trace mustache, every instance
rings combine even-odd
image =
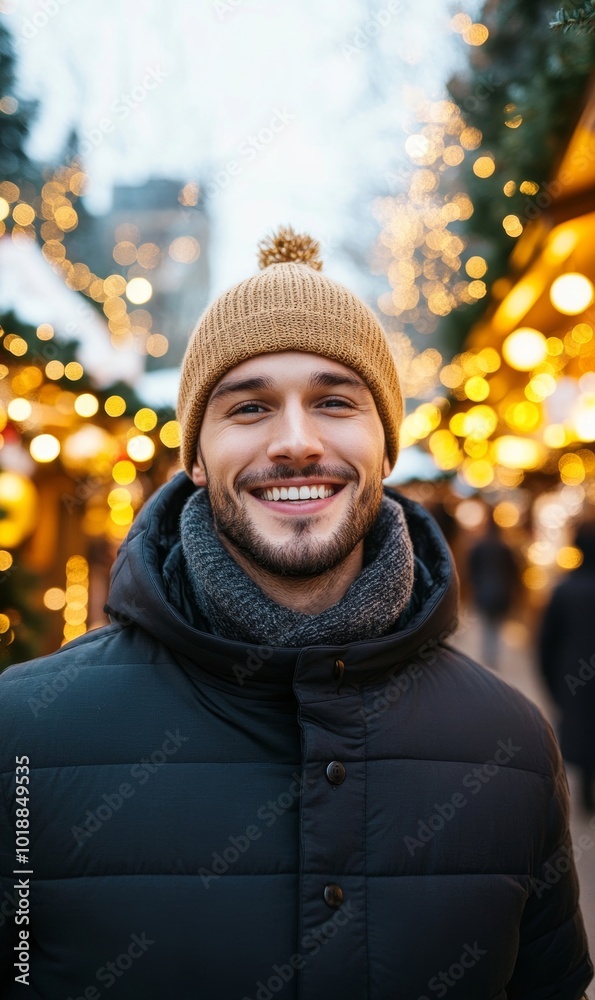
[[[268,468],[241,475],[235,481],[234,488],[236,492],[247,491],[257,487],[266,487],[268,482],[277,482],[284,479],[305,478],[316,478],[323,482],[327,479],[356,482],[359,478],[352,468],[342,465],[327,465],[311,464],[299,469],[281,464],[277,464]]]

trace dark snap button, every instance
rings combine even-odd
[[[324,890],[324,900],[330,907],[337,908],[343,903],[343,891],[337,884],[328,884]]]
[[[346,774],[346,769],[342,762],[335,760],[329,763],[326,769],[326,775],[329,782],[334,785],[340,785],[345,780]]]

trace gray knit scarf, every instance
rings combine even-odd
[[[336,604],[317,614],[302,613],[278,604],[263,593],[232,557],[221,543],[215,529],[212,511],[206,489],[197,489],[185,503],[180,520],[180,530],[183,554],[192,590],[200,615],[206,619],[211,633],[231,640],[288,647],[331,644],[336,645],[378,637],[391,631],[410,600],[413,587],[414,565],[413,549],[402,507],[397,501],[384,495],[377,520],[364,540],[364,565],[359,575]]]

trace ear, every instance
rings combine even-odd
[[[383,479],[388,477],[392,471],[394,465],[390,461],[386,452],[385,453],[383,463]]]
[[[205,471],[198,455],[197,458],[193,464],[191,477],[195,486],[200,487],[206,486],[206,476]]]

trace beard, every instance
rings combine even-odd
[[[221,484],[211,480],[206,469],[207,490],[218,534],[262,570],[284,577],[299,578],[317,577],[334,569],[345,560],[368,533],[377,519],[383,495],[381,473],[365,487],[360,496],[353,496],[341,521],[332,535],[324,540],[316,539],[312,517],[289,516],[286,522],[291,534],[291,539],[272,544],[253,524],[241,493],[263,482],[302,477],[306,478],[315,477],[321,482],[334,479],[346,481],[343,489],[349,489],[349,482],[357,482],[352,469],[339,467],[329,468],[310,466],[298,472],[280,465],[261,473],[242,476],[235,482],[233,493]]]

